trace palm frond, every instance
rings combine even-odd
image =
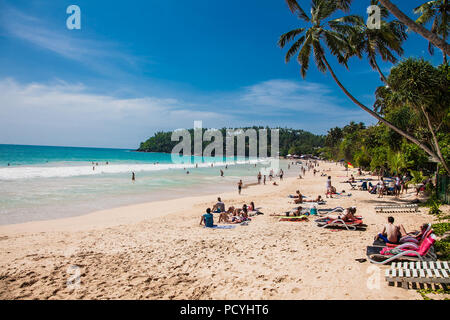
[[[287,43],[291,41],[297,36],[301,34],[305,31],[305,28],[299,28],[290,31],[280,36],[280,38],[278,42],[278,45],[283,49],[286,44]]]
[[[296,0],[286,0],[286,2],[291,12],[301,19],[309,23],[310,19],[303,9],[300,6]]]
[[[296,54],[305,41],[306,36],[303,36],[295,42],[291,47],[286,54],[285,61],[287,63],[289,62],[292,56]]]

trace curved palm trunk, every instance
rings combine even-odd
[[[436,135],[434,131],[428,114],[423,106],[424,105],[421,105],[421,109],[427,121],[427,124],[430,131],[432,135],[434,146],[439,157],[441,161],[440,161],[443,166],[447,172],[450,172],[445,160],[443,156],[442,155],[441,151]]]
[[[382,81],[386,84],[388,84],[387,78],[385,76],[382,72],[375,58],[372,58],[372,60],[377,70],[380,75]]]
[[[446,41],[442,39],[438,36],[415,22],[406,15],[395,5],[391,1],[387,0],[379,0],[382,5],[389,11],[398,19],[415,32],[419,34],[439,48],[448,55],[450,55],[450,45]]]
[[[345,94],[357,105],[362,109],[367,112],[381,122],[410,141],[417,145],[433,158],[433,160],[437,162],[442,163],[438,155],[425,145],[415,138],[407,133],[398,128],[394,125],[379,115],[375,112],[364,105],[355,98],[351,94],[342,84],[337,77],[325,57],[326,56],[321,56],[324,62],[332,76],[335,81]]]

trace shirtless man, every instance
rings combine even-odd
[[[388,224],[386,224],[383,228],[382,232],[378,234],[375,238],[375,240],[381,238],[384,242],[388,243],[395,244],[399,243],[400,238],[408,234],[406,232],[402,225],[396,226],[394,224],[394,218],[392,217],[388,217]]]

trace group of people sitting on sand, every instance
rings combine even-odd
[[[204,223],[208,228],[208,225],[213,226],[213,213],[220,213],[218,223],[224,223],[235,224],[240,223],[251,220],[250,216],[264,214],[255,207],[254,201],[250,202],[250,205],[245,204],[240,208],[233,206],[229,206],[227,210],[225,209],[225,205],[219,196],[217,203],[214,205],[212,211],[209,207],[206,211],[206,214],[202,215],[202,218],[200,222],[200,226]]]

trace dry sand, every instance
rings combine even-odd
[[[14,225],[0,226],[0,299],[422,299],[416,291],[388,286],[384,279],[384,267],[375,270],[369,262],[360,263],[354,259],[366,258],[365,250],[386,221],[387,214],[376,214],[374,206],[396,202],[392,197],[379,198],[364,191],[351,191],[349,185],[338,182],[346,180],[343,167],[321,162],[319,170],[328,169],[337,190],[351,192],[352,196],[339,199],[328,199],[323,208],[356,206],[368,227],[366,231],[336,231],[318,228],[312,219],[308,222],[281,222],[268,214],[285,212],[295,206],[287,196],[299,188],[303,194],[310,196],[324,195],[326,178],[308,172],[304,179],[286,178],[279,186],[261,185],[245,188],[240,196],[236,192],[147,203],[101,211],[79,217]],[[212,207],[217,196],[221,196],[227,207],[254,201],[264,214],[253,218],[248,226],[237,226],[231,230],[206,229],[199,226],[200,217],[206,207]],[[416,230],[422,223],[434,221],[423,209],[417,213],[395,213],[396,223],[404,225],[407,231]],[[368,278],[379,276],[379,288],[368,288]],[[74,286],[73,277],[80,270],[80,286]],[[404,202],[415,199],[412,192],[399,200]],[[299,170],[295,166],[290,170]]]

